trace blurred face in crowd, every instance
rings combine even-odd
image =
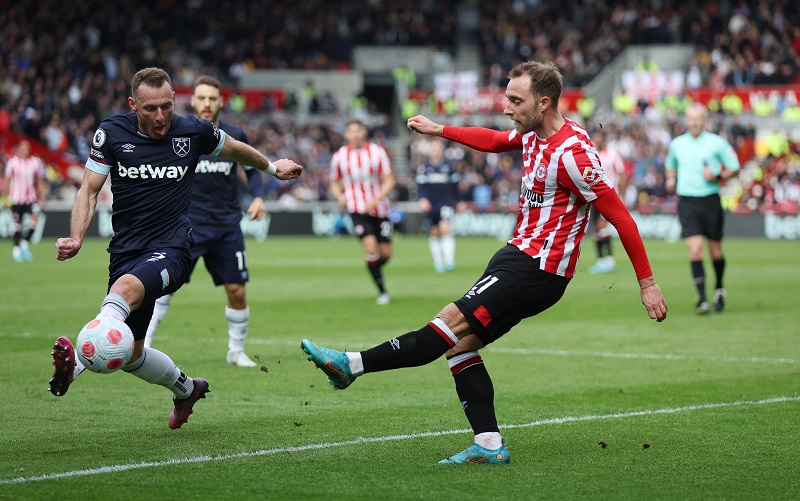
[[[592,135],[592,141],[598,151],[602,151],[605,150],[607,142],[606,141],[606,133],[601,130]]]
[[[134,93],[135,97],[128,97],[129,106],[136,112],[140,132],[155,140],[166,138],[174,113],[174,97],[172,88],[169,82],[164,82],[160,88],[151,87],[145,84],[139,86],[138,91]]]
[[[218,124],[218,116],[222,107],[223,103],[220,90],[214,86],[206,84],[200,84],[195,87],[193,95],[191,99],[191,104],[197,117],[210,121],[215,124]]]
[[[513,120],[517,133],[524,134],[541,128],[543,121],[543,117],[542,112],[549,101],[548,97],[537,98],[533,95],[530,76],[526,75],[522,75],[511,79],[508,84],[506,92],[507,101],[504,110],[504,114]]]
[[[361,148],[366,140],[368,131],[367,131],[366,127],[359,123],[354,122],[347,125],[344,132],[344,137],[350,146],[356,148]]]
[[[428,155],[431,162],[435,164],[439,163],[443,160],[444,156],[444,145],[443,141],[439,140],[431,140],[429,147],[429,151]]]
[[[23,159],[28,157],[30,153],[30,143],[27,141],[23,140],[18,144],[17,151],[17,155]]]
[[[690,106],[686,112],[686,124],[688,131],[692,137],[696,138],[705,130],[706,120],[706,110],[699,106]]]

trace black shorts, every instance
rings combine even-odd
[[[134,251],[126,253],[112,253],[109,266],[109,290],[115,281],[125,274],[131,274],[137,277],[143,284],[145,288],[145,295],[140,307],[132,311],[126,322],[132,330],[135,340],[144,339],[148,325],[152,316],[156,299],[164,295],[170,294],[176,291],[188,280],[191,267],[191,257],[188,250],[176,248],[163,248],[144,251]]]
[[[723,237],[724,215],[719,195],[715,194],[704,197],[679,197],[678,206],[678,214],[680,223],[682,227],[682,234],[684,238],[692,236],[701,235],[713,241],[721,241]]]
[[[350,216],[352,220],[354,233],[360,239],[370,235],[374,235],[379,243],[390,243],[392,238],[393,228],[392,222],[387,218],[381,218],[358,213],[351,213]]]
[[[448,221],[452,220],[455,211],[452,205],[434,205],[430,211],[426,214],[425,223],[427,227],[435,226],[439,224],[443,221]]]
[[[500,338],[523,319],[539,314],[558,302],[563,295],[571,279],[540,270],[540,258],[532,258],[512,245],[506,245],[494,254],[482,276],[466,294],[454,303],[466,318],[473,332],[487,345]]]
[[[216,287],[223,284],[245,284],[249,279],[245,246],[243,234],[238,225],[231,229],[219,230],[194,226],[192,233],[193,244],[190,250],[193,261],[192,272],[201,256],[206,267]]]

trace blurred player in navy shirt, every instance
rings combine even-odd
[[[246,250],[241,226],[242,212],[239,202],[239,178],[235,161],[204,154],[198,163],[188,216],[192,227],[193,245],[190,250],[192,258],[192,271],[201,257],[216,286],[224,285],[227,296],[225,315],[228,325],[228,345],[227,362],[242,367],[256,367],[255,363],[244,353],[244,344],[248,335],[249,307],[246,298],[246,283],[249,279]],[[218,120],[223,103],[220,80],[204,74],[195,80],[191,103],[197,117],[211,122],[229,136],[248,144],[247,136],[240,127]],[[262,220],[266,214],[264,199],[264,184],[261,172],[248,166],[244,166],[250,191],[253,198],[247,212],[251,220]],[[156,330],[165,316],[170,304],[172,295],[164,295],[156,301],[155,308],[146,333],[145,347],[150,347]]]
[[[439,273],[455,269],[455,240],[452,234],[451,221],[455,211],[457,190],[460,177],[445,156],[444,142],[438,138],[432,138],[428,143],[428,160],[417,167],[416,181],[420,207],[425,215],[424,224],[428,227],[429,235],[429,247],[433,258],[435,271]]]
[[[108,248],[110,255],[108,293],[103,301],[99,315],[120,318],[130,326],[135,338],[133,357],[122,370],[153,384],[162,385],[174,393],[174,408],[169,417],[168,426],[175,430],[187,421],[195,403],[209,391],[208,381],[200,378],[189,378],[180,371],[169,356],[157,350],[144,347],[145,333],[157,298],[175,292],[190,276],[192,260],[190,252],[191,228],[187,215],[194,176],[200,156],[209,154],[226,158],[266,171],[280,179],[295,179],[302,173],[302,167],[291,160],[282,159],[272,163],[258,151],[228,135],[206,120],[174,115],[174,93],[169,75],[160,68],[144,68],[134,75],[128,100],[132,112],[113,116],[101,123],[94,136],[82,183],[72,209],[70,237],[56,240],[57,259],[62,261],[77,256],[95,212],[98,195],[107,178],[111,176],[113,237]],[[52,352],[55,371],[48,388],[55,396],[64,396],[73,380],[86,368],[76,358],[71,341],[63,335],[57,339]]]

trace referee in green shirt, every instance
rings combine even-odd
[[[699,296],[696,313],[702,315],[709,313],[710,308],[705,289],[705,274],[703,264],[703,240],[706,238],[715,273],[716,282],[713,300],[715,311],[721,312],[725,306],[726,292],[723,285],[725,263],[721,243],[723,235],[724,215],[719,196],[720,182],[736,176],[740,167],[737,155],[731,145],[718,135],[705,130],[708,117],[706,108],[699,104],[692,104],[686,111],[687,132],[673,139],[669,146],[665,164],[666,172],[666,188],[668,192],[676,192],[679,197],[678,213],[684,237],[690,254],[691,270]]]

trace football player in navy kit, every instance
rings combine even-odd
[[[428,228],[429,234],[429,247],[434,263],[434,268],[437,273],[455,270],[455,241],[451,228],[451,220],[455,212],[457,187],[460,177],[451,164],[445,157],[445,146],[443,141],[438,138],[433,138],[428,141],[427,161],[418,166],[416,178],[419,201],[419,206],[425,215],[425,224]]]
[[[244,344],[248,335],[249,315],[249,306],[246,300],[246,283],[249,279],[244,238],[240,225],[242,213],[238,198],[239,180],[236,161],[206,155],[202,156],[198,164],[188,214],[192,229],[193,244],[190,250],[193,270],[201,256],[215,286],[224,285],[227,296],[225,315],[228,325],[228,351],[226,359],[228,363],[243,367],[256,367],[255,363],[244,353]],[[202,75],[195,80],[191,103],[197,117],[210,121],[229,136],[246,143],[248,138],[240,127],[219,120],[219,114],[223,105],[221,81],[209,75]],[[264,199],[264,184],[261,172],[245,165],[249,188],[253,198],[247,211],[251,220],[261,220],[266,214]],[[146,332],[145,347],[150,347],[156,330],[168,311],[172,295],[164,295],[156,301],[154,311]]]
[[[269,173],[280,179],[293,179],[302,174],[302,167],[287,158],[271,162],[260,152],[228,135],[208,121],[174,114],[175,99],[170,76],[161,68],[144,68],[134,75],[128,100],[132,112],[113,116],[102,122],[95,134],[83,178],[71,213],[71,236],[56,241],[57,259],[62,261],[77,256],[95,212],[98,195],[107,177],[111,176],[113,236],[108,248],[110,255],[108,293],[102,303],[100,315],[112,316],[127,322],[135,337],[133,357],[123,370],[150,383],[162,385],[173,392],[174,408],[169,417],[168,426],[174,430],[187,421],[195,403],[209,391],[208,381],[200,378],[189,378],[180,371],[170,357],[154,348],[144,348],[144,336],[157,298],[175,292],[189,277],[192,261],[190,252],[191,230],[187,215],[195,170],[201,156],[209,154],[231,159]],[[63,335],[57,339],[52,352],[55,370],[48,390],[61,397],[84,368],[76,357],[71,341]]]

